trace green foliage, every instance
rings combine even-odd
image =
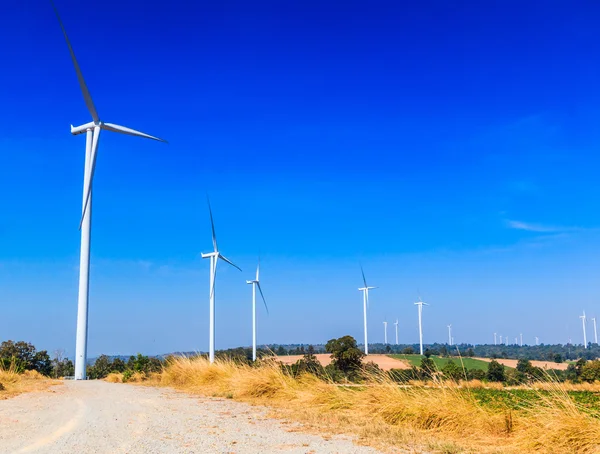
[[[465,374],[461,367],[458,366],[454,361],[450,360],[446,364],[442,369],[442,373],[444,378],[456,381],[460,380],[465,378]]]
[[[50,376],[52,372],[52,363],[46,350],[41,351],[37,351],[33,344],[22,341],[14,342],[10,340],[0,343],[0,359],[3,365],[8,364],[14,364],[19,370],[35,370],[44,375]]]
[[[130,380],[133,374],[133,371],[130,369],[126,369],[123,373],[123,378],[122,376],[123,383],[125,383]]]
[[[402,354],[406,355],[410,355],[414,354],[414,350],[411,346],[407,347],[402,350]]]
[[[581,369],[580,380],[587,382],[593,382],[600,379],[600,360],[593,360],[595,361],[590,361],[583,365]]]
[[[129,379],[134,372],[148,374],[154,372],[161,372],[163,363],[159,358],[146,356],[139,353],[137,356],[131,356],[126,364],[120,357],[113,360],[106,355],[100,355],[96,360],[92,366],[88,366],[87,371],[88,378],[93,379],[102,379],[112,372],[120,372],[128,375]]]
[[[315,375],[319,377],[323,377],[325,375],[325,371],[323,367],[317,359],[314,353],[314,349],[311,345],[305,355],[292,366],[291,370],[294,375],[298,375],[302,373],[310,373]]]
[[[431,379],[434,375],[437,369],[437,368],[433,360],[429,357],[426,356],[422,358],[419,370],[420,374],[420,378],[424,380]]]
[[[362,351],[358,349],[356,341],[352,336],[344,336],[338,339],[332,339],[328,341],[325,347],[326,351],[332,355],[332,364],[334,364],[336,368],[346,374],[360,370],[362,366],[362,359],[365,355]]]
[[[470,380],[480,380],[482,381],[487,379],[487,375],[486,371],[479,369],[470,369],[466,371],[467,373],[467,379]]]
[[[506,375],[504,366],[493,359],[488,365],[487,376],[487,380],[494,382],[502,382],[506,381]]]

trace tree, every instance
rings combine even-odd
[[[2,362],[8,364],[13,363],[17,369],[26,370],[35,370],[44,375],[52,375],[52,362],[46,350],[37,351],[33,344],[22,341],[14,342],[10,341],[5,341],[0,344],[0,358]]]
[[[113,360],[112,365],[112,371],[114,372],[123,373],[125,370],[127,366],[125,362],[121,359],[117,357]]]
[[[450,380],[457,381],[465,377],[463,370],[453,361],[451,360],[446,363],[442,369],[442,373],[445,378]]]
[[[555,363],[562,363],[563,361],[562,355],[558,353],[555,353],[553,359]]]
[[[600,379],[600,360],[594,360],[586,363],[582,368],[580,377],[582,381],[590,382],[590,383]]]
[[[429,357],[426,356],[422,358],[421,363],[419,370],[422,379],[431,379],[436,371],[436,367],[434,361]]]
[[[326,352],[331,354],[334,366],[345,373],[355,371],[360,369],[362,365],[362,359],[365,355],[362,351],[358,349],[356,341],[352,336],[344,336],[338,339],[332,339],[328,341],[325,347]]]
[[[488,364],[487,379],[492,382],[503,382],[506,380],[506,376],[504,366],[494,360],[493,360]]]
[[[279,357],[280,356],[286,355],[287,351],[286,350],[283,346],[280,345],[277,350],[276,353]]]
[[[92,366],[88,367],[87,373],[90,379],[100,379],[105,378],[108,374],[112,372],[112,363],[110,359],[107,355],[100,355],[96,360]]]
[[[407,347],[402,350],[402,354],[409,355],[414,354],[414,350],[411,346]]]
[[[471,348],[469,348],[466,353],[466,356],[469,357],[474,357],[475,355],[474,350]]]

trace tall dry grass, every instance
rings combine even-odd
[[[363,386],[340,386],[307,374],[294,377],[285,372],[275,362],[266,362],[256,367],[220,360],[211,365],[205,358],[181,358],[171,359],[162,373],[154,379],[158,384],[208,396],[224,397],[255,404],[263,404],[275,409],[275,414],[303,422],[307,428],[332,433],[346,433],[357,435],[360,443],[386,448],[403,447],[416,451],[441,452],[508,453],[600,453],[600,420],[578,406],[560,384],[554,384],[554,389],[539,390],[539,403],[516,409],[499,409],[480,404],[472,394],[471,387],[481,387],[479,383],[451,385],[438,382],[425,386],[399,386],[384,374],[374,374]]]
[[[9,398],[22,393],[44,390],[55,384],[60,384],[61,382],[57,380],[51,380],[35,371],[26,371],[18,373],[14,363],[7,368],[0,366],[0,400]]]

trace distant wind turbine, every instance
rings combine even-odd
[[[396,345],[398,345],[399,341],[398,343],[398,323],[399,325],[398,318],[394,324],[395,326],[396,341]]]
[[[423,355],[423,346],[422,325],[422,313],[423,305],[429,305],[429,304],[422,302],[421,298],[419,296],[419,301],[415,303],[414,304],[418,306],[418,314],[419,328],[420,350],[420,354]]]
[[[384,328],[384,344],[388,345],[387,344],[387,326],[388,322],[386,321],[383,322]]]
[[[520,333],[520,345],[522,348],[523,344],[523,335],[524,334]]]
[[[364,287],[357,289],[363,292],[364,321],[364,327],[365,349],[365,355],[368,355],[368,343],[367,320],[367,310],[369,303],[369,290],[377,288],[378,287],[369,287],[367,284],[364,272],[362,265],[360,266],[364,285]]]
[[[518,345],[518,339],[519,338],[515,337],[515,344],[513,345]]]
[[[596,317],[593,317],[591,320],[593,321],[594,333],[594,340],[595,344],[598,344],[597,330],[596,323]]]
[[[85,81],[64,26],[55,5],[51,0],[51,3],[65,38],[87,108],[91,115],[93,121],[77,127],[71,126],[71,135],[86,134],[86,146],[82,208],[82,213],[79,226],[81,232],[79,278],[75,363],[75,380],[86,380],[88,323],[89,291],[90,254],[91,236],[92,190],[95,171],[99,138],[101,129],[123,134],[141,137],[166,142],[161,139],[126,127],[101,121]]]
[[[248,284],[252,284],[252,313],[253,335],[253,361],[256,361],[256,304],[256,288],[258,288],[266,309],[268,315],[268,309],[265,298],[260,285],[259,279],[260,259],[258,261],[256,272],[256,276],[255,280],[247,280],[246,283]]]
[[[536,346],[539,345],[539,339],[536,335],[535,340]]]
[[[220,253],[218,249],[214,223],[210,202],[207,197],[207,199],[212,231],[213,252],[201,254],[202,258],[210,258],[210,295],[209,299],[210,303],[209,316],[210,323],[209,332],[209,355],[210,363],[214,363],[215,339],[215,284],[218,260],[220,259],[231,265],[241,271],[243,270],[236,265]]]
[[[498,336],[500,337],[500,344],[502,344],[503,340],[503,336],[502,335]]]
[[[497,343],[497,333],[494,333],[494,344],[496,347]]]
[[[452,346],[452,341],[451,326],[453,325],[449,324],[451,325],[447,325],[448,331],[448,335],[449,345]]]
[[[586,326],[586,319],[585,311],[584,311],[582,316],[578,317],[582,319],[583,333],[584,344],[584,348],[587,348]]]

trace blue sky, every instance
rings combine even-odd
[[[205,194],[211,196],[220,248],[245,271],[220,266],[217,287],[217,348],[251,344],[250,285],[258,254],[262,256],[262,284],[272,313],[259,312],[259,343],[317,343],[348,333],[362,340],[361,261],[370,284],[381,287],[371,293],[370,340],[383,341],[383,321],[400,319],[400,342],[418,341],[416,299],[418,292],[432,305],[424,310],[424,342],[446,341],[446,324],[453,323],[456,342],[492,342],[494,332],[533,343],[534,335],[544,342],[582,341],[579,313],[600,316],[597,257],[600,250],[597,172],[599,160],[600,7],[592,2],[419,2],[410,6],[396,2],[257,2],[152,2],[107,0],[100,9],[85,12],[74,1],[56,0],[101,119],[167,138],[169,145],[107,133],[101,138],[94,190],[89,353],[158,353],[208,348],[208,263],[199,256],[212,248]],[[62,348],[73,355],[76,313],[81,195],[85,138],[69,134],[69,125],[90,122],[61,31],[48,2],[29,0],[7,5],[0,21],[1,97],[0,160],[0,338],[24,339],[50,350]]]

